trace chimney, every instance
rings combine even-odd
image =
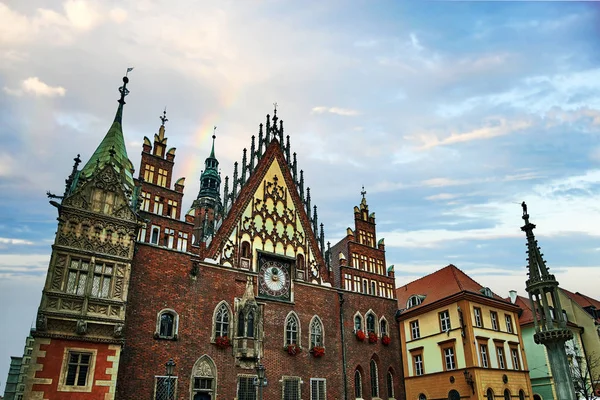
[[[517,291],[515,290],[510,290],[509,293],[510,300],[512,304],[515,304],[517,297]]]

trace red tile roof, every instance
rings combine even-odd
[[[461,270],[451,264],[446,267],[426,276],[400,287],[396,288],[396,293],[400,309],[405,309],[409,298],[414,295],[423,295],[425,298],[420,306],[412,307],[414,309],[423,305],[432,303],[442,299],[464,291],[482,295],[481,291],[484,287],[471,278]],[[495,299],[506,302],[503,298],[493,294]]]
[[[521,296],[517,296],[515,303],[515,305],[519,306],[523,311],[519,317],[519,325],[523,325],[531,323],[534,321],[533,310],[532,310],[529,298]]]
[[[589,307],[593,307],[597,310],[600,310],[600,301],[594,299],[579,292],[574,293],[567,290],[561,288],[564,294],[570,298],[583,308]],[[595,320],[600,324],[600,317]]]

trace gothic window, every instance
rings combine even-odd
[[[106,298],[110,296],[111,283],[114,270],[114,265],[100,262],[96,262],[94,265],[94,272],[92,286],[92,290],[91,295],[95,297]]]
[[[299,324],[298,319],[296,315],[292,313],[290,313],[287,318],[285,324],[285,345],[295,344],[299,345],[299,340],[298,342],[299,334]]]
[[[356,368],[354,375],[355,399],[361,399],[362,397],[362,377],[360,371]]]
[[[393,375],[391,369],[387,374],[387,389],[388,397],[389,399],[394,398],[394,388]]]
[[[177,214],[177,210],[178,202],[174,200],[168,200],[167,203],[167,215],[172,218],[176,218]]]
[[[310,335],[310,347],[313,348],[318,346],[323,347],[324,346],[323,333],[323,326],[321,321],[318,316],[314,316],[310,324],[310,329],[309,327]]]
[[[361,313],[356,313],[354,317],[354,328],[355,332],[359,330],[362,330],[362,316],[359,314]]]
[[[168,309],[164,309],[158,313],[157,320],[155,335],[155,338],[166,339],[177,339],[178,329],[178,314],[174,310]]]
[[[71,259],[68,274],[66,292],[73,294],[81,295],[85,295],[85,289],[89,268],[89,261],[85,260],[77,259]]]
[[[525,400],[525,392],[521,389],[519,392],[519,400]]]
[[[254,313],[253,311],[250,311],[247,316],[246,336],[252,338],[254,337],[254,322],[255,318]]]
[[[375,315],[371,312],[368,312],[366,316],[366,329],[368,333],[376,333],[376,319]]]
[[[238,317],[237,336],[239,337],[243,337],[245,333],[245,320],[244,315],[242,311],[240,311]]]
[[[380,321],[380,332],[381,336],[383,336],[388,335],[387,320],[386,322],[385,318],[382,318]]]
[[[187,252],[188,237],[188,233],[179,232],[178,236],[177,245],[177,250],[184,252]]]
[[[150,243],[157,245],[158,245],[160,233],[160,228],[156,226],[152,226],[151,231]]]
[[[226,302],[222,302],[215,308],[214,319],[214,338],[219,337],[229,337],[231,316],[230,310]]]
[[[208,355],[204,355],[198,359],[194,365],[192,372],[192,399],[194,400],[199,399],[214,398],[214,392],[217,386],[216,382],[217,378],[216,367],[214,362]]]
[[[302,271],[304,271],[305,267],[305,263],[304,256],[303,254],[298,254],[296,258],[296,269]]]
[[[250,258],[251,254],[250,244],[248,241],[244,241],[242,242],[241,251],[241,257],[246,258]]]
[[[495,398],[495,396],[493,390],[490,388],[489,387],[486,393],[486,400],[494,400]]]
[[[378,368],[376,362],[372,359],[370,362],[371,387],[371,396],[374,397],[379,397],[379,389],[378,372]]]
[[[157,184],[159,186],[165,187],[167,183],[167,170],[160,168],[158,169]]]
[[[511,395],[509,390],[507,389],[505,389],[504,392],[504,400],[511,400]]]
[[[145,182],[154,183],[153,181],[154,179],[154,175],[155,167],[151,165],[147,164],[145,166],[144,176],[144,180]]]

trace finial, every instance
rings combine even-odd
[[[159,117],[162,123],[162,127],[163,126],[166,124],[164,123],[168,121],[168,120],[166,116],[166,105],[163,112],[163,115]]]
[[[276,116],[277,109],[278,103],[276,102],[273,103],[274,109],[274,116]]]
[[[213,129],[213,136],[212,134],[213,142],[216,137],[216,132],[217,126],[214,126]]]
[[[362,187],[362,191],[360,192],[362,196],[363,199],[365,199],[365,195],[368,193],[365,191],[364,184]]]

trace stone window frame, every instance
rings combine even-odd
[[[364,319],[362,315],[358,310],[354,315],[353,318],[353,324],[354,328],[353,329],[353,333],[355,333],[359,330],[365,331],[364,328]],[[360,319],[360,327],[357,328],[356,323],[356,317],[359,317]]]
[[[379,325],[378,323],[379,331],[379,332],[382,337],[385,335],[390,336],[389,325],[389,324],[385,316],[382,316],[379,320]],[[382,329],[382,321],[385,325],[385,329]]]
[[[252,379],[254,382],[254,379],[258,379],[258,376],[255,374],[237,374],[236,385],[236,399],[240,398],[240,393],[239,395],[240,387],[240,381],[242,378],[245,379]],[[255,398],[258,398],[258,386],[257,386],[253,384],[250,386],[253,386],[255,390]]]
[[[213,382],[212,388],[210,393],[212,394],[211,398],[217,398],[218,378],[217,366],[213,359],[209,355],[205,354],[196,360],[192,369],[190,383],[190,398],[193,398],[196,392],[194,392],[194,384],[195,378],[212,378]],[[211,375],[209,376],[205,374],[201,375],[196,374],[198,366],[205,362],[206,362],[211,370]],[[206,392],[205,390],[200,392]]]
[[[390,367],[387,372],[386,377],[386,388],[388,399],[389,400],[394,400],[395,398],[394,380],[394,376],[393,369]]]
[[[354,375],[354,396],[356,400],[362,400],[363,398],[363,390],[364,388],[362,382],[362,375],[361,371],[359,367],[358,366],[355,370]],[[359,396],[356,396],[358,392]],[[358,376],[358,380],[357,379]],[[358,385],[357,384],[358,381]]]
[[[65,347],[63,353],[63,359],[58,382],[57,391],[62,392],[85,392],[90,393],[92,389],[95,379],[94,380],[97,354],[97,349],[77,347]],[[66,380],[68,371],[69,357],[71,353],[85,353],[90,354],[90,359],[85,386],[66,385]]]
[[[161,229],[160,226],[154,225],[152,225],[150,231],[150,236],[149,241],[148,243],[156,245],[159,245],[160,241],[160,233]],[[156,242],[153,241],[153,236],[155,231],[157,232],[156,237]]]
[[[297,387],[297,400],[301,400],[302,398],[301,394],[302,392],[302,386],[303,382],[301,377],[297,376],[291,376],[283,375],[280,381],[282,385],[282,399],[285,399],[285,382],[288,381],[296,381],[298,386]]]
[[[310,378],[310,400],[323,400],[328,398],[327,397],[327,382],[326,378]],[[324,394],[323,399],[320,398],[320,396],[316,396],[319,398],[315,399],[313,396],[313,383],[317,383],[317,390],[318,392],[318,387],[321,382],[323,383],[323,390]]]
[[[309,346],[313,347],[312,334],[313,336],[313,325],[317,323],[320,325],[321,333],[321,343],[320,347],[326,348],[325,347],[325,332],[324,325],[321,319],[318,315],[314,315],[311,319],[310,323],[309,324],[308,340]]]
[[[287,328],[288,320],[292,318],[295,318],[297,325],[296,339],[296,343],[295,344],[300,347],[301,347],[301,336],[302,338],[301,329],[301,324],[300,319],[296,312],[294,311],[290,311],[287,315],[284,321],[284,326],[283,345],[284,347],[289,345],[293,343],[288,343],[288,332]]]
[[[379,398],[380,389],[379,386],[379,369],[376,360],[372,357],[369,364],[369,371],[371,387],[371,398]]]
[[[365,315],[365,330],[364,330],[366,334],[370,333],[371,331],[368,326],[369,316],[373,316],[373,328],[372,332],[379,336],[379,331],[378,320],[377,316],[373,310],[369,309]]]
[[[157,314],[156,327],[154,335],[154,339],[169,340],[177,340],[178,338],[179,319],[179,315],[174,309],[166,308],[161,310]],[[173,325],[173,336],[169,337],[163,336],[160,335],[160,330],[161,316],[166,313],[172,314],[174,318]]]
[[[231,335],[232,331],[235,327],[234,328],[233,314],[232,310],[227,301],[223,300],[216,305],[213,311],[212,320],[211,343],[215,343],[216,339],[216,331],[217,319],[216,319],[219,309],[224,306],[227,310],[228,314],[228,333],[227,337],[231,339],[233,336]]]
[[[451,339],[442,341],[443,342],[437,342],[441,352],[443,371],[453,371],[458,369],[457,357],[456,348],[456,338]],[[452,349],[452,360],[453,368],[448,368],[446,357],[446,350]]]

